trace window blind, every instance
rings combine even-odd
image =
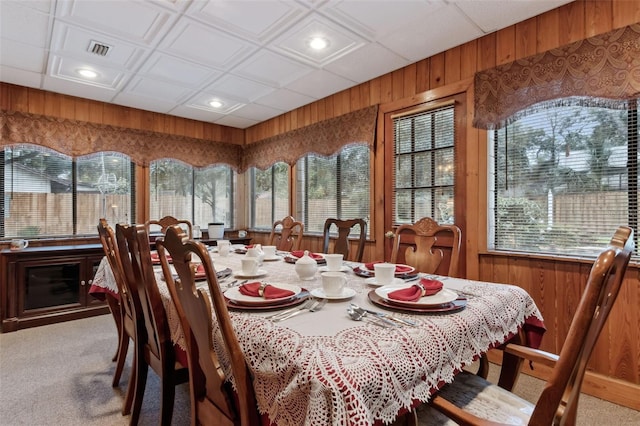
[[[254,229],[270,229],[275,221],[283,218],[289,215],[289,166],[285,163],[277,163],[265,170],[260,170],[256,168],[251,168],[250,173],[251,191],[250,195],[251,221],[251,227]]]

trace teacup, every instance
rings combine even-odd
[[[254,257],[245,257],[241,259],[242,270],[242,274],[246,276],[252,276],[257,275],[259,264],[258,258]]]
[[[343,254],[325,254],[323,256],[326,261],[326,267],[328,271],[340,271],[342,264],[343,258]]]
[[[259,244],[257,244],[252,247],[248,249],[247,248],[246,256],[250,257],[254,257],[258,259],[258,262],[261,266],[263,260],[265,256],[265,254],[262,248]]]
[[[395,271],[396,267],[395,264],[388,263],[378,263],[374,264],[375,277],[376,283],[382,285],[386,285],[391,284],[395,276]]]
[[[321,274],[322,278],[322,288],[325,295],[329,297],[334,296],[341,296],[345,287],[347,280],[345,274],[340,272],[326,272]]]
[[[12,239],[10,243],[10,249],[13,250],[20,250],[25,248],[29,246],[29,241],[24,239]]]
[[[268,259],[272,259],[276,257],[276,246],[263,246],[262,249],[264,253],[265,258]]]
[[[230,253],[230,249],[231,245],[230,246],[230,241],[226,240],[217,240],[216,244],[217,244],[218,249],[218,253],[222,256],[226,256]]]

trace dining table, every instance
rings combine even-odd
[[[524,329],[529,346],[538,346],[545,330],[542,316],[532,297],[519,286],[403,271],[390,283],[399,289],[411,286],[424,279],[440,281],[446,294],[454,293],[454,299],[441,304],[396,303],[388,298],[389,285],[380,286],[366,264],[345,261],[340,268],[346,279],[345,289],[337,296],[325,296],[322,285],[322,274],[326,268],[320,253],[316,272],[311,279],[301,280],[296,272],[294,256],[284,252],[263,260],[256,273],[243,276],[241,261],[245,256],[245,246],[234,246],[229,255],[218,254],[216,247],[208,249],[219,278],[218,283],[225,296],[236,334],[252,373],[258,408],[267,423],[281,426],[298,425],[358,425],[389,424],[401,414],[428,400],[437,389],[454,380],[456,374],[489,350],[504,343]],[[244,303],[238,292],[239,286],[255,282],[294,289],[294,297],[272,303]],[[173,342],[179,357],[186,353],[184,334],[159,265],[156,279],[164,304]],[[107,261],[102,260],[89,293],[94,295],[107,292],[117,295],[117,289]],[[271,317],[282,310],[303,307],[308,298],[326,299],[327,303],[318,310],[299,309],[297,314],[283,321],[274,321]],[[232,384],[233,380],[219,334],[214,321],[214,347]],[[352,303],[370,312],[358,321],[349,313]],[[197,286],[208,292],[208,284],[204,279]]]

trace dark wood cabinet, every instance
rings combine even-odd
[[[2,332],[14,331],[19,329],[102,314],[110,312],[106,304],[88,294],[96,270],[103,256],[102,246],[98,244],[28,248],[20,251],[2,250],[2,272],[0,294],[1,303],[0,314],[2,321]]]

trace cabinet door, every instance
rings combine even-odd
[[[85,262],[84,258],[76,258],[58,259],[44,259],[35,261],[19,262],[18,267],[18,282],[21,287],[18,292],[19,299],[18,310],[18,316],[25,316],[38,314],[48,310],[59,310],[63,308],[76,308],[84,305],[85,296],[80,284]]]

